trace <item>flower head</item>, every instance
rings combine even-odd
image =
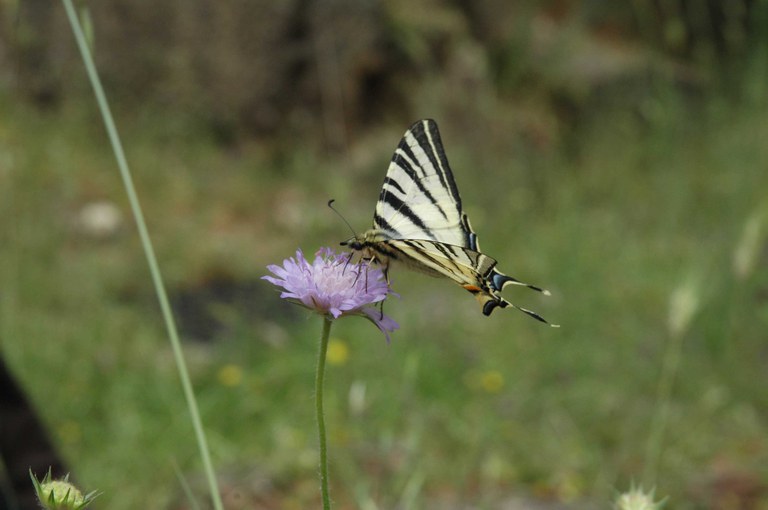
[[[374,323],[385,335],[389,342],[389,333],[399,327],[396,322],[371,306],[384,300],[391,291],[380,269],[370,267],[364,264],[349,264],[350,257],[349,253],[336,254],[329,248],[322,248],[316,253],[313,262],[307,261],[301,250],[297,250],[296,257],[284,260],[282,266],[270,265],[266,268],[275,275],[261,277],[284,290],[280,297],[335,319],[345,315],[360,315]]]
[[[659,510],[664,506],[666,499],[656,502],[654,496],[654,490],[646,492],[640,487],[634,487],[634,483],[630,490],[619,495],[616,500],[614,506],[615,510]]]
[[[50,467],[48,472],[40,482],[30,470],[30,475],[37,494],[38,499],[44,509],[49,510],[85,510],[99,494],[99,491],[94,491],[84,496],[68,479],[69,475],[59,480],[52,480]]]

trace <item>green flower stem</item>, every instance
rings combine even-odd
[[[327,458],[326,435],[323,406],[323,392],[325,365],[327,349],[332,321],[333,320],[326,316],[324,321],[319,351],[315,383],[316,389],[316,411],[318,428],[320,452],[320,478],[323,507],[324,510],[328,510],[331,508],[329,495],[328,484]]]
[[[198,408],[186,366],[171,309],[138,198],[133,184],[131,175],[119,136],[99,77],[79,20],[71,0],[62,0],[98,104],[115,156],[137,226],[168,333],[199,448],[210,491],[214,509],[221,510],[223,506]]]

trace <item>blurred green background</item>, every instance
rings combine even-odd
[[[436,118],[465,206],[486,251],[504,272],[552,290],[550,299],[522,289],[508,289],[505,297],[563,326],[553,330],[510,310],[485,318],[471,296],[453,284],[393,269],[393,286],[402,297],[387,303],[387,312],[402,325],[389,346],[369,323],[353,318],[334,324],[326,391],[332,491],[337,508],[609,508],[612,497],[635,482],[654,487],[677,509],[768,509],[768,3],[764,0],[504,1],[500,0],[256,1],[104,0],[78,3],[119,127],[180,327],[227,508],[310,508],[318,506],[312,376],[322,320],[284,302],[260,276],[300,247],[308,254],[349,237],[347,228],[325,205],[330,197],[357,230],[367,229],[390,156],[406,128],[418,118]],[[146,264],[100,117],[60,3],[43,0],[0,0],[0,352],[27,391],[83,489],[102,489],[99,509],[189,508],[173,468],[177,465],[206,506],[199,457]]]

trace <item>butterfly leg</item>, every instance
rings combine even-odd
[[[383,265],[382,267],[382,271],[385,278],[385,280],[388,286],[390,286],[390,282],[389,273],[388,271],[389,267],[388,265]]]
[[[356,265],[357,273],[356,271],[355,279],[352,285],[354,286],[357,282],[360,276],[363,269],[362,261],[357,264]]]
[[[349,256],[346,261],[343,268],[342,273],[343,274],[346,270],[348,266],[351,262],[354,255],[354,253],[350,253]]]
[[[380,264],[382,268],[382,272],[385,278],[388,288],[390,284],[388,269],[388,265],[384,264]],[[384,300],[383,300],[379,302],[380,306],[379,305],[380,311],[380,316],[379,320],[383,320],[384,316],[383,309],[384,304]]]
[[[365,272],[365,291],[368,292],[368,271],[370,267],[372,262],[372,258],[361,258],[357,265],[358,271],[354,283],[356,283],[360,276],[363,271]]]
[[[376,256],[372,256],[367,259],[369,268],[374,262],[380,265],[388,287],[390,286],[390,282],[388,270],[388,264],[383,264]],[[379,302],[380,316],[379,320],[383,320],[384,316],[383,309],[384,304],[384,300]],[[367,279],[366,281],[366,292],[367,290]],[[366,278],[367,276],[367,270],[366,272]]]

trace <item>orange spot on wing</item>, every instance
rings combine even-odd
[[[464,288],[470,292],[474,293],[478,293],[482,291],[482,289],[474,285],[468,284],[467,285],[463,285],[463,289]]]

